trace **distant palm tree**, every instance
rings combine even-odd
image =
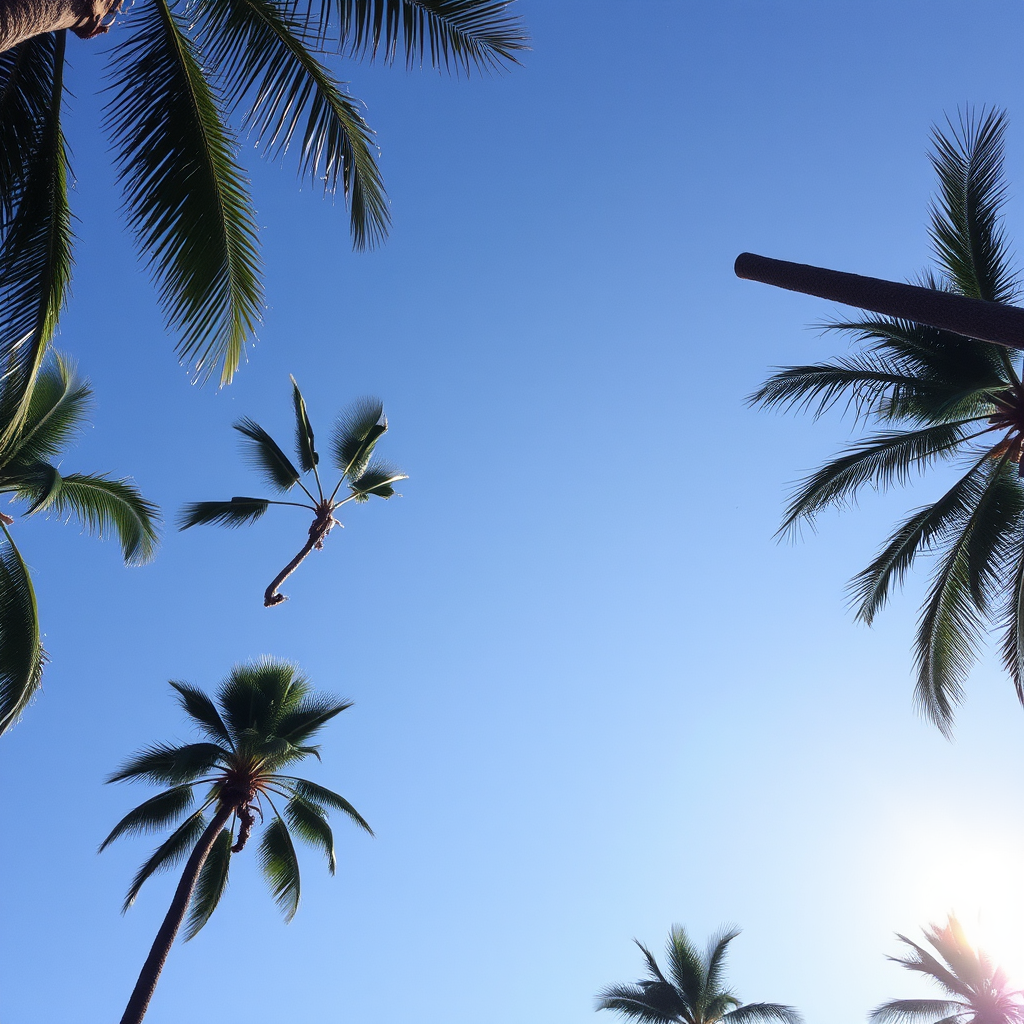
[[[681,926],[672,926],[667,945],[667,977],[646,947],[637,942],[645,960],[649,977],[631,985],[612,985],[598,995],[597,1010],[610,1009],[639,1024],[762,1024],[766,1022],[800,1024],[802,1017],[793,1007],[772,1003],[756,1003],[742,1004],[732,991],[724,986],[723,979],[728,944],[740,933],[737,929],[724,928],[710,939],[703,954],[697,950]]]
[[[122,1019],[122,1024],[137,1024],[143,1018],[174,939],[188,911],[186,939],[194,938],[214,912],[227,884],[231,856],[243,850],[258,819],[264,826],[258,857],[260,868],[287,920],[295,916],[300,896],[300,876],[292,834],[321,850],[333,875],[336,862],[333,835],[327,820],[327,808],[340,811],[372,835],[370,827],[345,798],[315,783],[281,772],[320,749],[309,742],[327,722],[351,706],[350,702],[313,692],[308,680],[290,664],[268,658],[235,667],[219,688],[215,701],[188,683],[172,682],[179,704],[206,739],[183,745],[154,744],[130,758],[107,781],[144,780],[171,786],[127,813],[101,844],[101,851],[120,836],[151,832],[177,824],[171,834],[138,871],[125,899],[124,910],[131,906],[147,878],[188,856],[184,871]],[[196,786],[203,790],[196,809]]]
[[[256,212],[244,168],[239,164],[240,137],[230,120],[269,157],[289,156],[312,187],[333,194],[339,187],[348,203],[355,248],[372,247],[386,236],[391,216],[376,160],[376,144],[361,107],[323,60],[325,53],[392,64],[401,50],[407,62],[466,74],[515,66],[527,38],[505,0],[309,0],[133,0],[111,50],[104,128],[112,146],[127,219],[142,260],[153,275],[167,327],[179,337],[177,352],[203,378],[218,369],[222,384],[230,381],[263,313],[263,287]],[[15,371],[28,389],[70,293],[73,239],[67,182],[69,162],[62,121],[65,92],[65,39],[68,28],[88,37],[104,30],[104,17],[120,8],[121,0],[0,0],[0,107],[0,372]]]
[[[54,464],[81,426],[92,394],[88,384],[77,377],[72,364],[56,353],[40,372],[25,419],[0,447],[0,492],[27,503],[25,517],[45,511],[65,519],[75,518],[92,533],[118,535],[125,564],[140,564],[152,558],[156,537],[157,507],[143,498],[128,480],[59,471]],[[44,659],[35,594],[29,570],[14,540],[14,517],[0,511],[0,735],[15,724],[40,683]],[[13,415],[19,397],[10,378],[0,379],[0,434]]]
[[[196,525],[213,523],[235,527],[254,522],[264,514],[270,505],[288,505],[308,509],[315,514],[306,542],[298,553],[274,579],[265,591],[264,603],[268,608],[287,599],[277,590],[314,548],[320,550],[327,535],[338,522],[333,513],[349,501],[366,502],[371,495],[387,499],[395,494],[393,484],[408,477],[389,464],[371,458],[376,444],[389,427],[382,405],[377,399],[367,398],[356,403],[339,417],[332,432],[330,444],[333,461],[342,476],[328,495],[322,487],[318,470],[319,455],[315,448],[314,435],[299,388],[292,377],[294,410],[296,418],[296,450],[301,473],[267,432],[253,420],[245,417],[233,426],[243,435],[250,460],[264,475],[267,481],[281,492],[288,492],[297,484],[310,502],[293,502],[250,497],[234,497],[228,501],[206,501],[186,504],[179,517],[179,529],[184,530]],[[302,474],[313,472],[316,496],[301,481]],[[348,493],[339,499],[339,490],[346,484]]]
[[[1024,489],[1019,478],[1024,469],[1024,390],[1020,352],[903,320],[867,314],[861,320],[827,323],[828,329],[850,333],[865,345],[857,354],[822,363],[788,367],[774,374],[751,398],[753,403],[823,413],[838,403],[860,420],[881,424],[885,429],[861,439],[800,483],[785,515],[782,531],[813,520],[827,506],[849,507],[865,486],[878,490],[908,483],[914,474],[959,457],[965,472],[939,500],[913,511],[893,532],[874,561],[851,581],[850,590],[857,617],[869,624],[922,553],[937,553],[930,589],[921,612],[916,641],[917,703],[947,735],[971,665],[992,621],[1003,629],[1002,658],[1024,702]],[[932,162],[939,178],[939,193],[931,212],[931,235],[938,272],[923,283],[979,299],[1009,303],[1020,294],[1001,220],[1006,188],[1002,170],[1006,115],[996,110],[964,118],[947,132],[935,130]]]
[[[872,1012],[870,1024],[1022,1024],[1024,1020],[1024,992],[1011,988],[1002,969],[994,966],[986,955],[970,945],[957,919],[951,915],[943,928],[933,925],[923,931],[926,939],[939,955],[938,959],[925,949],[902,935],[896,936],[912,950],[906,957],[889,957],[908,969],[924,975],[945,991],[947,997],[940,999],[900,999],[883,1003]]]

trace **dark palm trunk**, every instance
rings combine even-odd
[[[320,548],[326,535],[334,524],[331,514],[331,509],[319,513],[309,530],[309,537],[305,545],[274,579],[265,591],[265,607],[270,607],[283,602],[287,599],[285,595],[278,594],[277,590],[311,552],[315,548]]]
[[[34,36],[68,28],[81,38],[91,38],[107,31],[109,26],[105,21],[120,9],[121,0],[0,0],[0,52],[10,49],[19,43]]]
[[[232,814],[233,808],[225,805],[220,808],[200,838],[186,864],[169,909],[156,937],[121,1020],[120,1024],[139,1024],[143,1019],[165,962],[185,914],[201,870],[218,835]]]
[[[967,297],[947,292],[773,259],[743,252],[735,261],[735,273],[740,277],[807,294],[949,331],[975,339],[1018,349],[1024,349],[1024,308]]]

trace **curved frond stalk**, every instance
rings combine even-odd
[[[0,424],[0,450],[9,446],[28,413],[34,380],[56,329],[58,318],[66,302],[71,270],[71,216],[67,196],[68,159],[61,121],[66,32],[60,31],[50,42],[31,40],[24,44],[39,53],[37,72],[41,72],[43,61],[49,60],[49,90],[45,108],[38,109],[39,141],[25,166],[14,212],[4,227],[0,244],[0,375],[4,375],[5,423]],[[34,96],[36,103],[44,100],[41,95]]]
[[[0,539],[0,736],[16,723],[40,685],[45,655],[42,647],[35,594],[29,571],[6,526],[0,523],[3,535]]]
[[[294,15],[292,6],[269,0],[203,0],[197,10],[209,52],[226,86],[226,101],[237,108],[248,95],[251,99],[243,121],[267,156],[278,157],[294,149],[298,154],[299,173],[333,194],[340,184],[349,208],[352,238],[356,249],[373,248],[385,239],[391,221],[385,191],[376,161],[373,134],[361,114],[357,102],[343,92],[341,85],[313,54],[302,20]]]
[[[394,61],[399,48],[404,49],[407,66],[411,68],[426,61],[433,67],[468,74],[474,67],[483,70],[500,69],[520,63],[517,55],[528,48],[528,38],[518,18],[510,14],[507,0],[325,0],[316,10],[309,4],[310,17],[318,21],[317,28],[322,36],[336,30],[342,51],[353,57],[380,58],[388,63]]]
[[[149,0],[132,14],[132,36],[115,51],[113,85],[115,95],[106,107],[106,124],[115,147],[129,221],[158,283],[160,299],[168,325],[182,336],[177,348],[181,360],[192,363],[197,377],[206,379],[219,362],[221,384],[229,383],[240,364],[243,349],[259,321],[263,302],[256,224],[247,184],[233,154],[235,143],[223,121],[215,95],[206,78],[196,46],[165,0]]]

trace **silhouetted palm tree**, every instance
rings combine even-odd
[[[945,734],[949,732],[964,682],[991,621],[1003,628],[1002,658],[1024,702],[1024,492],[1020,478],[1024,445],[1024,394],[1020,352],[906,321],[870,314],[859,320],[829,323],[828,329],[850,333],[865,345],[857,354],[823,363],[785,368],[773,375],[751,399],[754,403],[823,413],[838,403],[860,420],[876,422],[885,428],[853,444],[799,485],[788,507],[782,530],[813,520],[826,506],[848,507],[866,485],[877,490],[907,484],[915,473],[958,458],[966,471],[937,501],[913,511],[894,531],[874,561],[850,582],[857,617],[869,624],[923,552],[938,554],[916,638],[917,703]],[[931,234],[938,271],[925,283],[978,299],[1009,302],[1020,294],[1000,216],[1006,192],[1002,171],[1005,114],[994,111],[962,118],[958,127],[935,132],[932,162],[939,177],[939,193],[931,213]]]
[[[232,855],[243,851],[258,818],[264,825],[257,859],[275,900],[289,921],[299,905],[300,879],[293,835],[321,850],[333,875],[336,861],[332,831],[327,821],[327,808],[340,811],[372,835],[370,827],[345,798],[313,782],[281,772],[320,750],[309,742],[327,722],[351,706],[350,702],[313,692],[308,680],[291,665],[271,658],[235,667],[219,688],[215,701],[190,684],[171,682],[183,710],[206,739],[185,745],[154,744],[132,757],[106,781],[144,780],[171,786],[128,813],[104,840],[101,850],[121,836],[152,832],[176,824],[172,833],[138,871],[126,897],[123,910],[132,905],[146,879],[188,855],[181,879],[122,1019],[122,1024],[135,1024],[143,1018],[167,956],[187,911],[186,940],[196,935],[210,918],[225,889]],[[195,808],[197,786],[203,791]]]
[[[288,505],[308,509],[315,514],[305,544],[265,590],[264,603],[268,608],[287,599],[276,591],[313,549],[320,550],[327,535],[338,522],[333,513],[349,501],[366,502],[371,495],[387,499],[395,494],[393,484],[408,477],[389,464],[371,458],[378,441],[389,428],[380,400],[369,398],[360,400],[338,418],[330,438],[331,455],[341,478],[328,494],[323,490],[318,469],[319,458],[304,401],[296,383],[292,377],[294,410],[296,419],[296,449],[301,473],[267,432],[253,420],[246,417],[233,425],[245,439],[247,455],[269,483],[283,493],[298,485],[310,502],[293,502],[251,497],[235,497],[227,501],[209,501],[192,503],[184,507],[179,517],[179,528],[184,530],[196,525],[213,523],[233,527],[253,523],[264,514],[270,505]],[[316,495],[302,483],[301,476],[312,472]],[[347,494],[339,499],[339,490],[347,486]]]
[[[55,353],[39,374],[25,420],[9,435],[2,428],[11,421],[18,401],[17,388],[9,378],[0,379],[0,432],[9,438],[0,444],[0,493],[26,503],[25,517],[44,512],[67,520],[73,518],[95,535],[115,534],[120,540],[125,564],[141,564],[153,557],[158,511],[128,480],[59,471],[55,464],[82,425],[92,393],[87,383],[77,378],[72,363]],[[40,684],[44,660],[35,594],[29,570],[15,542],[14,517],[0,511],[0,735],[15,723]]]
[[[639,1024],[768,1024],[800,1024],[802,1018],[793,1007],[772,1003],[742,1003],[724,983],[724,971],[728,944],[740,933],[735,929],[724,929],[710,939],[703,954],[697,950],[681,926],[672,926],[666,948],[667,974],[663,971],[647,948],[637,941],[644,958],[649,976],[633,984],[610,986],[598,995],[597,1010],[610,1009]]]
[[[898,999],[881,1004],[870,1016],[870,1024],[1022,1024],[1024,1020],[1024,992],[1011,988],[1002,969],[994,966],[986,954],[970,945],[957,919],[951,915],[944,927],[933,925],[924,930],[925,939],[939,955],[937,959],[932,953],[902,935],[896,936],[912,950],[905,957],[889,957],[895,962],[934,981],[946,994],[939,999]]]

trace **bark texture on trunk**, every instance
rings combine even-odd
[[[88,39],[106,32],[109,28],[109,19],[120,10],[122,0],[0,0],[0,52],[5,51],[34,36],[65,29],[69,29],[81,38]]]
[[[1017,349],[1024,349],[1024,308],[971,298],[943,291],[773,259],[744,252],[735,261],[735,273],[740,277],[807,294],[949,331],[975,339]]]
[[[200,873],[214,842],[232,814],[231,806],[222,806],[200,838],[187,862],[177,887],[171,904],[143,967],[120,1024],[140,1024],[145,1014],[167,957],[183,919]]]

